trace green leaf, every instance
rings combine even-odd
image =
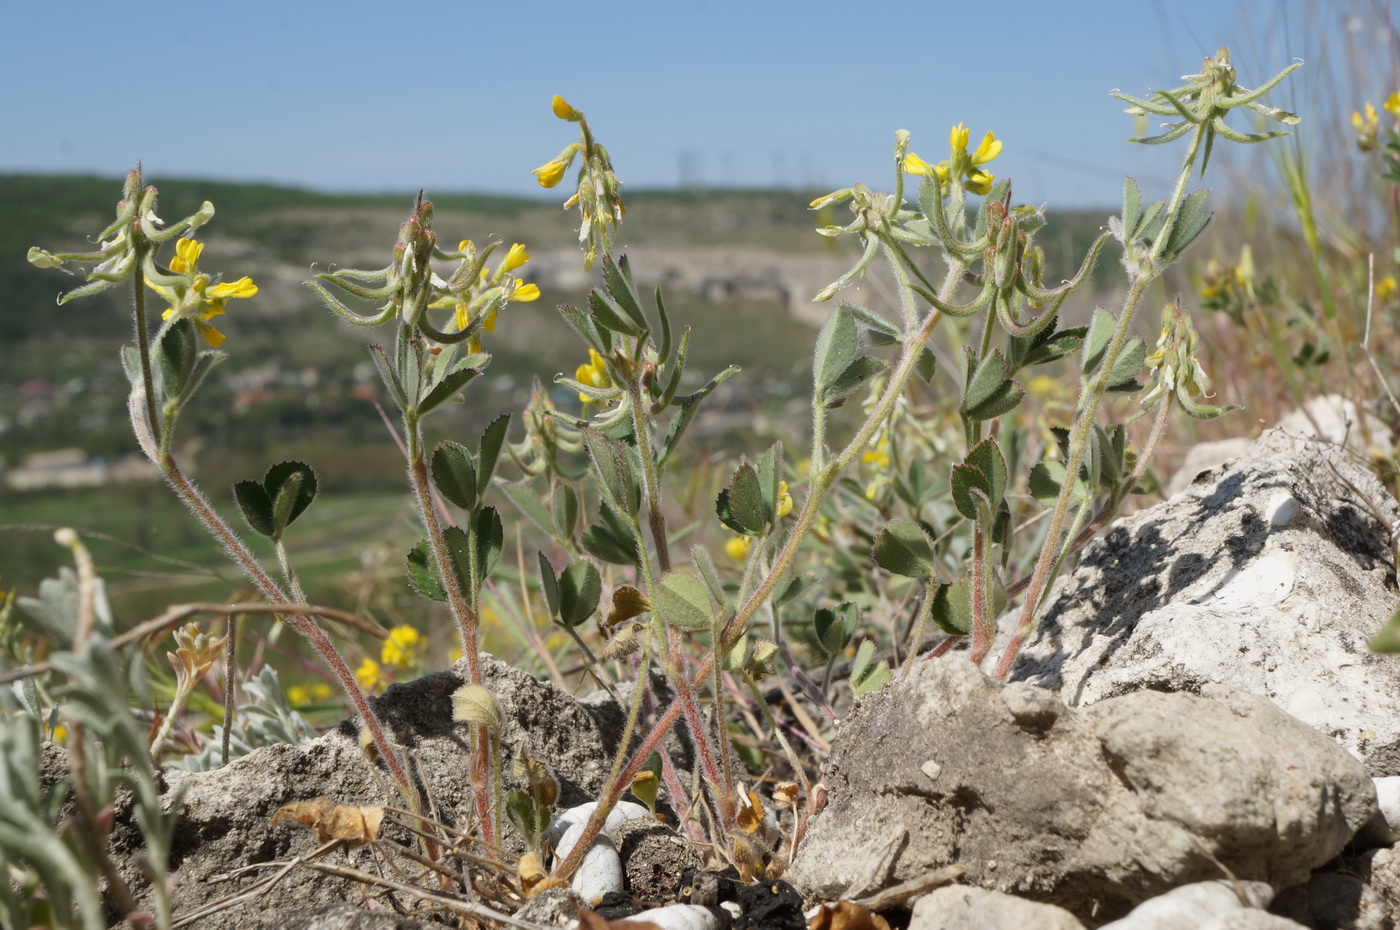
[[[841,304],[829,317],[819,333],[814,353],[814,394],[819,404],[830,386],[844,373],[854,359],[858,344],[858,333],[853,313],[847,305]]]
[[[417,409],[420,417],[424,416],[448,400],[481,372],[479,369],[470,367],[464,359],[451,371],[445,375],[420,398]]]
[[[582,535],[582,543],[585,550],[599,559],[613,564],[636,565],[640,558],[639,542],[628,523],[606,503],[601,503],[600,508],[601,523],[591,525]]]
[[[1111,370],[1107,390],[1113,392],[1129,392],[1137,390],[1141,387],[1135,380],[1143,365],[1146,357],[1145,342],[1140,338],[1132,338],[1124,344]]]
[[[603,266],[604,281],[609,295],[617,307],[638,327],[644,332],[648,332],[650,328],[644,316],[632,277],[626,256],[621,257],[620,264],[614,263],[610,255],[605,255]]]
[[[828,657],[834,657],[842,653],[852,640],[859,625],[860,614],[858,605],[845,601],[835,609],[819,608],[814,613],[814,630],[818,645]]]
[[[820,404],[828,409],[834,409],[843,405],[846,396],[866,381],[884,371],[887,366],[883,361],[867,356],[861,356],[852,361],[834,380],[819,390],[817,400]]]
[[[999,349],[994,349],[991,353],[981,359],[969,376],[960,410],[963,416],[970,421],[986,420],[1000,416],[1017,406],[1024,397],[1025,392],[1017,382],[1006,378],[1007,365],[1004,357]],[[970,368],[973,357],[969,350],[969,364]]]
[[[501,487],[507,498],[539,529],[547,535],[552,535],[553,522],[550,514],[535,492],[526,484],[503,484]]]
[[[902,576],[923,579],[931,577],[934,571],[933,551],[932,542],[921,526],[912,520],[898,519],[891,521],[877,533],[872,548],[873,558],[880,567],[889,572]]]
[[[813,573],[802,573],[789,580],[775,600],[775,606],[781,608],[797,600],[809,590],[818,584],[818,578]]]
[[[519,791],[508,794],[505,804],[507,817],[520,833],[528,849],[538,849],[541,841],[542,829],[548,818],[547,808],[542,815],[536,803],[526,792]]]
[[[716,503],[716,511],[719,518],[726,526],[743,535],[754,536],[762,535],[771,524],[775,514],[772,501],[765,491],[758,472],[751,463],[744,462],[733,473],[729,486],[721,490]]]
[[[970,596],[970,582],[965,578],[951,584],[936,584],[930,594],[934,598],[931,608],[931,617],[943,631],[953,635],[965,635],[970,631],[972,614]]]
[[[915,364],[917,373],[927,383],[931,383],[936,373],[936,357],[929,348],[924,347],[917,358]]]
[[[245,520],[253,531],[265,537],[272,538],[275,531],[273,521],[272,502],[262,485],[250,478],[235,483],[233,490],[236,502]]]
[[[981,442],[971,450],[963,463],[953,466],[950,481],[950,492],[955,506],[960,514],[970,520],[979,520],[984,516],[990,517],[999,506],[1004,497],[1008,476],[1005,461],[995,440],[989,438]],[[988,506],[985,512],[980,506],[983,502]]]
[[[713,613],[713,606],[705,586],[698,578],[681,571],[672,571],[663,578],[656,590],[654,600],[664,621],[670,626],[687,631],[701,630],[710,628]]]
[[[306,510],[314,499],[318,490],[315,474],[309,465],[298,461],[286,461],[274,465],[267,472],[262,483],[251,480],[238,481],[234,487],[235,499],[245,519],[254,531],[272,540],[279,539],[286,528]],[[296,482],[283,498],[284,488],[295,476]]]
[[[483,432],[478,446],[476,486],[477,495],[483,498],[490,485],[496,469],[499,455],[505,440],[510,420],[510,414],[502,414],[492,421]]]
[[[571,539],[577,528],[581,511],[579,495],[572,485],[562,481],[556,484],[552,497],[551,513],[555,530],[561,540]]]
[[[965,577],[951,584],[937,584],[932,592],[931,616],[940,628],[953,635],[966,635],[970,629],[973,612],[973,588],[970,577]],[[996,571],[988,572],[988,619],[993,623],[1005,608],[1007,596],[1003,582]]]
[[[590,562],[580,559],[569,564],[559,578],[559,608],[558,615],[561,623],[568,627],[575,627],[584,622],[596,612],[601,596],[601,577],[597,568]]]
[[[504,542],[503,525],[499,512],[493,507],[483,507],[476,515],[473,525],[476,547],[478,584],[484,584],[500,555]]]
[[[184,393],[184,385],[191,374],[198,354],[198,348],[193,322],[187,319],[175,322],[162,338],[159,347],[159,361],[158,370],[164,395],[168,397],[177,397]]]
[[[872,663],[875,643],[871,640],[866,640],[859,647],[851,670],[850,687],[857,698],[879,689],[891,681],[891,671],[883,660]]]
[[[419,398],[422,390],[421,370],[418,349],[421,344],[420,340],[399,338],[396,342],[395,351],[395,370],[407,396],[411,398]]]
[[[1122,222],[1125,233],[1131,233],[1135,230],[1138,219],[1141,202],[1141,191],[1134,179],[1130,177],[1125,177],[1122,202]]]
[[[645,325],[639,326],[631,320],[617,302],[605,293],[596,288],[588,294],[589,305],[592,317],[596,323],[608,329],[641,339],[646,333]]]
[[[444,603],[447,599],[447,593],[428,539],[423,539],[407,555],[407,570],[413,587],[423,596]],[[467,535],[460,527],[452,526],[444,530],[444,539],[460,591],[469,591],[466,568],[470,544]]]
[[[607,351],[609,339],[599,332],[594,319],[577,308],[561,304],[557,308],[564,320],[570,327],[584,342],[588,346],[593,348],[601,354]]]
[[[640,504],[637,480],[633,471],[631,459],[624,447],[596,430],[585,428],[582,432],[593,468],[598,477],[599,490],[605,502],[617,511],[635,515]]]
[[[1110,312],[1101,307],[1096,307],[1083,345],[1082,368],[1085,375],[1093,374],[1102,362],[1104,353],[1112,338],[1116,321]]]
[[[1168,260],[1174,260],[1205,229],[1212,215],[1201,212],[1209,195],[1209,189],[1202,189],[1193,192],[1184,199],[1170,233],[1164,251]]]
[[[470,511],[474,510],[477,503],[477,484],[475,471],[470,454],[465,446],[455,442],[443,440],[435,446],[430,461],[430,471],[434,486],[448,501],[461,508]]]
[[[560,614],[560,599],[559,582],[551,564],[545,554],[541,551],[537,551],[542,592],[546,600],[551,618],[558,618]]]
[[[392,396],[397,407],[401,410],[406,410],[409,405],[406,391],[400,381],[396,371],[381,347],[373,344],[369,349],[373,361],[382,381]]]

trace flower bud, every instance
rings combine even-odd
[[[552,110],[555,116],[561,120],[576,121],[582,119],[582,114],[574,108],[560,95],[554,95],[552,99]]]

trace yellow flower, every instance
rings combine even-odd
[[[937,171],[938,167],[927,163],[915,153],[909,152],[903,160],[903,170],[907,173],[926,176]],[[940,176],[946,176],[946,164],[940,172]]]
[[[312,699],[317,702],[323,702],[331,699],[333,692],[332,686],[325,682],[318,682],[312,686],[311,693]]]
[[[530,256],[525,250],[524,244],[518,243],[513,243],[501,263],[498,272],[510,272],[522,266],[528,262]]]
[[[286,693],[289,702],[292,706],[297,707],[304,706],[311,703],[311,698],[310,689],[303,685],[295,685],[288,688]]]
[[[170,261],[170,270],[180,274],[193,274],[199,257],[202,253],[205,244],[193,239],[183,238],[176,242],[176,257]]]
[[[355,676],[362,689],[371,693],[386,683],[380,664],[369,657],[365,657],[356,671]]]
[[[557,185],[562,179],[567,166],[566,161],[556,158],[533,170],[539,184],[542,188],[551,188]]]
[[[56,744],[60,744],[66,742],[69,734],[68,728],[61,723],[54,726],[51,735],[51,741]]]
[[[880,470],[889,468],[891,464],[889,441],[887,437],[881,437],[864,451],[861,457],[862,463]]]
[[[235,282],[212,284],[208,276],[198,272],[197,263],[204,247],[203,243],[187,238],[176,241],[176,256],[170,261],[170,271],[187,279],[185,283],[178,283],[172,286],[150,283],[149,286],[172,304],[163,312],[162,319],[168,321],[176,317],[192,319],[198,332],[211,346],[218,347],[226,337],[207,321],[225,312],[224,308],[229,300],[250,298],[258,294],[258,288],[249,277],[244,277]]]
[[[544,648],[552,654],[571,641],[567,634],[557,630],[550,633],[544,642]]]
[[[511,295],[510,300],[520,302],[530,302],[539,298],[541,294],[539,287],[533,283],[528,284],[518,280]],[[492,316],[494,319],[494,312]]]
[[[779,518],[787,516],[793,510],[793,500],[789,492],[788,484],[784,481],[780,481],[779,490],[779,495],[776,514]]]
[[[1385,301],[1394,296],[1400,288],[1400,284],[1394,276],[1387,275],[1376,282],[1374,286],[1374,295],[1377,300]]]
[[[966,152],[971,132],[960,122],[950,130],[950,160],[934,165],[930,165],[913,152],[906,154],[902,167],[905,172],[925,176],[935,174],[945,183],[949,182],[950,174],[956,173],[964,180],[963,187],[976,194],[983,195],[989,191],[995,176],[979,167],[997,158],[1004,144],[991,131],[987,132],[977,149],[970,155]]]
[[[1378,113],[1372,103],[1368,102],[1364,105],[1365,115],[1360,112],[1352,111],[1352,124],[1357,134],[1357,146],[1362,152],[1374,150],[1377,146],[1377,137],[1379,129]]]
[[[605,360],[593,349],[589,348],[590,362],[577,368],[575,375],[575,380],[587,386],[595,388],[609,388],[614,386],[612,381],[607,371]],[[592,398],[585,394],[579,393],[580,400],[585,404],[594,402]]]
[[[1381,106],[1395,117],[1400,118],[1400,90],[1390,94]]]
[[[452,665],[461,660],[464,656],[464,651],[459,647],[454,647],[449,650],[449,661]]]
[[[988,131],[971,157],[971,163],[975,166],[981,165],[996,159],[1003,147],[1003,143],[996,139],[993,132]],[[961,136],[965,144],[968,134],[968,130],[963,130]]]
[[[753,543],[753,537],[741,535],[734,535],[724,543],[724,552],[728,557],[737,562],[745,561]]]
[[[1058,391],[1059,387],[1058,380],[1048,375],[1039,375],[1029,380],[1026,387],[1029,393],[1035,396],[1044,397],[1050,397]]]
[[[561,120],[576,121],[581,118],[581,114],[575,109],[560,95],[554,95],[552,99],[552,110],[555,116]]]
[[[381,648],[381,661],[387,666],[405,668],[418,662],[422,651],[423,646],[421,634],[410,625],[400,625],[391,629]]]

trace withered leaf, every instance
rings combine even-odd
[[[609,635],[618,624],[634,618],[651,609],[651,605],[647,597],[636,587],[629,585],[621,585],[612,593],[612,604],[601,624],[605,635]]]
[[[649,921],[627,920],[626,919],[610,921],[603,917],[595,911],[585,908],[579,908],[579,930],[663,930],[657,924]]]
[[[350,849],[376,840],[385,810],[382,806],[370,806],[356,807],[331,804],[324,796],[308,801],[294,802],[278,808],[271,820],[271,826],[293,822],[315,831],[318,841],[323,844],[332,840],[343,840]]]
[[[881,915],[851,901],[841,900],[834,903],[822,904],[808,924],[808,930],[890,930],[890,926]]]

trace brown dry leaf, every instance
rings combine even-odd
[[[651,609],[651,604],[645,595],[638,589],[630,585],[621,585],[612,593],[612,603],[601,625],[605,635],[609,635],[617,625],[633,618]]]
[[[746,833],[752,834],[757,832],[762,828],[765,815],[764,809],[759,795],[754,792],[749,792],[746,797],[741,796],[736,815],[736,823],[739,828]]]
[[[316,832],[318,842],[324,843],[334,840],[343,840],[351,849],[376,840],[385,810],[382,806],[355,807],[331,804],[326,798],[320,797],[310,801],[294,802],[277,809],[271,820],[272,827],[287,822],[295,822]]]
[[[799,796],[799,787],[796,783],[788,782],[779,782],[774,786],[772,794],[776,806],[787,808],[795,807]]]
[[[553,876],[546,876],[526,892],[527,897],[533,897],[543,892],[552,888],[569,888],[571,883]]]
[[[881,915],[851,901],[842,900],[832,904],[822,904],[808,924],[808,930],[891,930],[890,926]]]
[[[579,908],[579,930],[663,930],[658,925],[650,921],[624,920],[609,921],[596,912],[586,908]]]
[[[530,851],[522,855],[517,864],[517,875],[520,881],[522,891],[529,897],[533,896],[535,888],[547,877],[547,872],[544,870],[539,852]]]

